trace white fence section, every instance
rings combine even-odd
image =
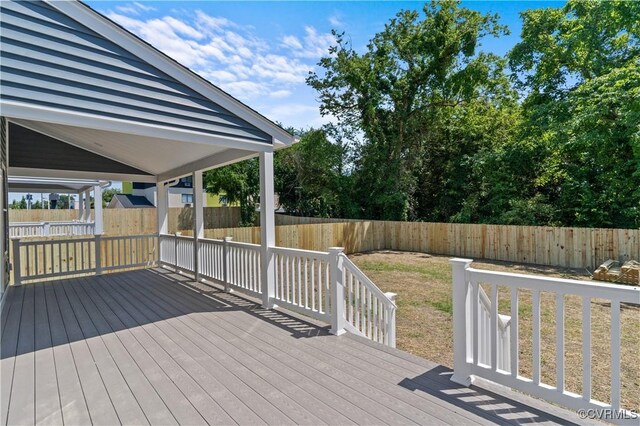
[[[275,257],[275,280],[276,284],[275,295],[276,304],[326,322],[330,322],[330,290],[329,253],[277,247],[272,249]]]
[[[395,347],[395,322],[396,315],[395,294],[382,292],[342,253],[342,249],[331,249],[330,253],[277,247],[271,247],[270,251],[273,257],[275,285],[272,292],[274,304],[332,325],[332,333],[339,334],[346,330],[386,345]],[[229,236],[222,240],[198,238],[198,276],[216,281],[225,286],[225,290],[234,289],[256,297],[262,296],[265,291],[261,273],[261,246],[254,244],[233,242]],[[194,238],[176,235],[161,234],[159,238],[159,264],[193,274]]]
[[[454,374],[452,380],[467,385],[477,376],[530,394],[573,409],[610,409],[616,411],[621,410],[620,401],[621,382],[620,369],[620,303],[640,304],[640,288],[628,286],[481,270],[469,267],[472,261],[467,259],[452,259],[453,273],[454,359]],[[593,400],[591,393],[591,301],[596,298],[611,301],[611,397],[609,402]],[[566,295],[576,295],[582,298],[583,365],[582,396],[565,390],[565,351],[564,328],[565,312],[564,303]],[[555,310],[556,328],[555,343],[556,359],[554,368],[556,373],[556,385],[552,386],[541,382],[540,296],[542,292],[555,294]],[[519,374],[518,308],[518,292],[530,292],[532,296],[532,377],[524,377]],[[500,365],[500,345],[501,321],[498,311],[498,286],[508,288],[510,292],[510,318],[505,328],[509,330],[509,347],[508,368]],[[489,332],[481,333],[481,328],[487,324],[482,310],[485,305],[481,300],[482,285],[490,287],[489,306]],[[488,357],[483,360],[482,349],[486,344],[489,348]]]
[[[343,274],[344,296],[345,307],[344,312],[348,331],[364,336],[375,341],[395,348],[396,339],[395,335],[396,307],[395,303],[396,293],[383,293],[345,254],[340,254]]]
[[[29,237],[52,236],[67,236],[90,235],[94,235],[95,224],[92,222],[68,221],[61,221],[59,222],[18,222],[9,224],[9,231],[10,237]]]
[[[37,281],[55,278],[60,278],[84,274],[100,274],[105,271],[128,269],[151,266],[155,264],[157,255],[155,235],[136,235],[132,236],[112,237],[95,236],[88,238],[58,239],[58,238],[43,240],[12,238],[12,263],[13,285],[19,285],[26,281]]]

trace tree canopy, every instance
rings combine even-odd
[[[621,1],[570,1],[562,7],[534,9],[521,13],[522,29],[519,42],[504,58],[482,50],[483,39],[503,36],[509,33],[495,14],[483,14],[449,0],[428,3],[419,11],[399,11],[361,52],[350,45],[348,34],[334,32],[336,42],[306,82],[317,91],[321,112],[336,118],[333,126],[301,132],[300,144],[277,153],[275,158],[276,188],[283,208],[291,214],[376,219],[608,227],[640,227],[640,3]],[[208,188],[213,192],[221,190],[248,207],[246,224],[254,217],[258,193],[258,166],[256,160],[208,173]]]

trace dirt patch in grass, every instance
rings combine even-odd
[[[397,347],[401,349],[449,367],[453,367],[453,356],[451,288],[451,269],[448,257],[406,252],[382,251],[350,255],[351,259],[384,291],[398,293],[397,332]],[[623,305],[621,311],[621,355],[622,407],[640,412],[640,307]],[[609,301],[593,299],[591,303],[592,329],[592,399],[610,402],[610,334],[611,326]],[[580,394],[582,390],[582,299],[575,296],[566,296],[565,301],[565,386],[567,390]],[[543,382],[555,386],[556,381],[555,360],[555,294],[542,292],[541,298],[541,373]],[[531,292],[520,291],[518,300],[520,349],[519,364],[519,374],[526,377],[532,377],[532,329]],[[536,274],[590,281],[587,271],[488,261],[473,262],[475,268],[527,274]],[[499,313],[510,315],[510,290],[505,287],[499,287]]]

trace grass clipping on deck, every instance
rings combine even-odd
[[[453,367],[453,349],[451,271],[448,257],[416,253],[384,251],[351,255],[351,259],[384,291],[397,293],[397,348],[449,367]],[[621,400],[623,408],[640,412],[640,306],[621,305]],[[610,403],[610,338],[611,322],[609,301],[593,299],[591,304],[592,326],[592,399]],[[579,296],[566,296],[565,301],[565,390],[582,394],[582,300]],[[555,364],[555,294],[542,292],[541,297],[541,373],[543,382],[555,386],[556,377]],[[519,374],[531,378],[532,368],[532,327],[531,292],[519,290]],[[496,262],[474,262],[472,267],[518,273],[531,273],[572,279],[589,280],[589,276],[573,270]],[[498,293],[499,300],[498,307],[500,314],[510,315],[510,289],[500,286]],[[490,295],[488,285],[484,290]]]

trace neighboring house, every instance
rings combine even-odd
[[[169,187],[168,192],[168,203],[170,208],[190,206],[193,202],[193,191],[191,177],[186,177],[178,180],[177,183]],[[154,183],[134,182],[122,182],[122,195],[137,197],[141,197],[147,200],[151,207],[155,206],[157,202],[156,187]],[[225,202],[225,194],[210,194],[203,190],[204,207],[225,207],[230,205]],[[110,203],[108,207],[121,208],[127,208],[127,206],[118,204],[112,205]],[[135,206],[129,206],[128,208],[137,207]]]
[[[113,197],[107,207],[110,208],[155,208],[154,204],[149,201],[146,197],[142,196],[133,195],[127,194],[117,194],[113,196]]]

